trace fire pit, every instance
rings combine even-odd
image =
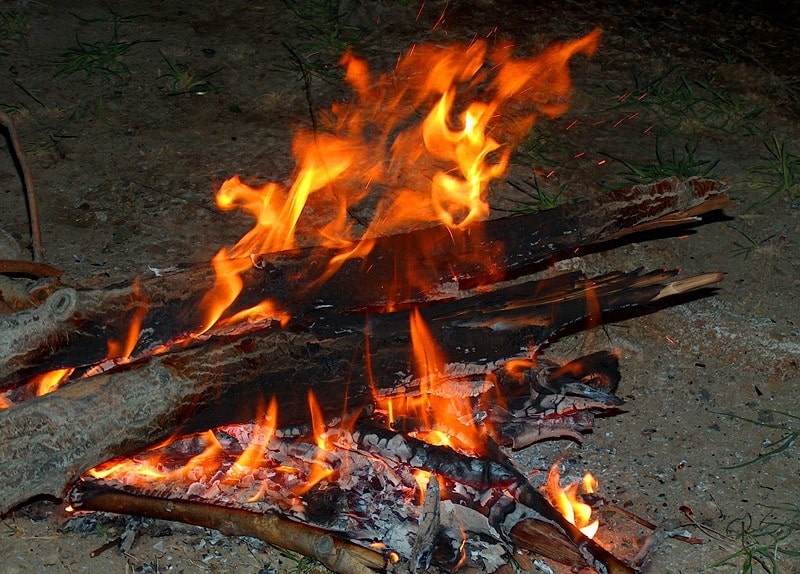
[[[570,89],[568,63],[575,54],[593,54],[600,34],[596,30],[579,39],[554,45],[532,58],[514,58],[511,45],[476,42],[448,47],[414,46],[391,74],[372,76],[364,61],[349,53],[342,61],[355,100],[334,106],[322,125],[298,133],[292,146],[299,165],[291,184],[250,185],[235,176],[221,186],[216,200],[221,209],[244,208],[257,223],[236,245],[219,250],[209,269],[189,269],[115,289],[80,292],[55,284],[42,294],[43,306],[5,319],[18,344],[8,345],[0,378],[0,441],[2,512],[37,494],[68,495],[72,511],[101,510],[176,519],[262,539],[315,557],[335,572],[367,572],[398,567],[455,569],[466,563],[490,573],[511,560],[516,550],[531,551],[572,567],[624,572],[640,570],[650,553],[652,524],[616,508],[630,524],[609,529],[591,513],[602,501],[590,476],[580,485],[561,487],[557,460],[548,473],[531,474],[513,463],[505,452],[559,437],[580,441],[598,415],[620,410],[618,354],[602,351],[559,364],[539,356],[539,349],[558,331],[599,325],[605,319],[707,287],[722,280],[719,272],[680,279],[670,270],[619,272],[588,278],[579,273],[536,276],[550,264],[635,232],[690,223],[727,203],[725,184],[700,178],[620,189],[598,199],[518,218],[487,220],[489,183],[503,176],[512,150],[540,116],[552,117],[566,111]],[[628,528],[643,530],[634,544],[620,541]]]

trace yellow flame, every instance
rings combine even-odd
[[[323,480],[325,480],[332,476],[334,471],[324,464],[325,453],[330,451],[331,447],[327,437],[323,414],[313,392],[309,389],[308,398],[309,408],[311,413],[312,429],[315,442],[318,449],[316,457],[312,464],[310,473],[305,482],[301,485],[294,489],[294,494],[301,495],[307,492],[317,484]]]
[[[248,445],[231,467],[226,475],[226,480],[235,482],[241,479],[241,477],[257,468],[263,466],[265,453],[270,441],[274,435],[277,424],[278,409],[277,400],[273,397],[266,412],[259,410],[251,439]]]
[[[36,396],[42,396],[50,393],[54,391],[74,372],[74,368],[66,368],[50,371],[33,377],[29,383],[34,387]]]
[[[593,538],[599,528],[599,520],[592,521],[592,507],[579,499],[579,488],[583,485],[583,493],[592,493],[597,486],[597,481],[590,473],[586,473],[581,483],[574,483],[562,488],[560,484],[560,473],[556,462],[550,469],[544,491],[549,501],[569,523],[574,524],[587,538]],[[591,489],[586,491],[587,486]]]
[[[512,148],[532,126],[537,114],[554,115],[566,110],[570,89],[568,62],[575,53],[593,54],[599,39],[599,30],[582,38],[553,46],[535,58],[515,59],[508,44],[490,50],[485,41],[445,47],[417,46],[401,59],[393,73],[372,77],[366,63],[348,52],[342,59],[346,80],[357,96],[354,102],[337,104],[322,118],[323,130],[299,130],[291,147],[298,165],[288,188],[276,183],[250,187],[236,175],[223,183],[216,197],[221,209],[242,208],[252,214],[257,223],[235,246],[223,249],[214,257],[215,284],[200,304],[204,331],[210,328],[235,301],[242,289],[241,274],[250,267],[249,255],[295,248],[298,233],[311,242],[340,249],[340,255],[332,259],[330,267],[304,279],[306,287],[333,274],[347,258],[364,256],[371,248],[370,238],[402,231],[407,225],[439,221],[457,230],[489,216],[488,183],[504,174]],[[374,217],[365,230],[356,233],[351,212],[369,193],[380,193]],[[301,225],[301,216],[316,213],[334,213],[327,222]],[[493,253],[481,253],[487,268],[494,269]],[[266,313],[278,312],[274,303]],[[405,276],[401,281],[416,281]]]

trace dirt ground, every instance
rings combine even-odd
[[[626,413],[601,420],[582,446],[552,442],[514,455],[530,468],[545,467],[561,452],[570,477],[590,469],[610,501],[667,528],[681,528],[705,542],[697,546],[667,538],[654,552],[649,572],[800,572],[800,460],[798,456],[800,357],[800,12],[780,3],[713,2],[623,3],[460,1],[363,2],[208,0],[200,2],[7,0],[0,3],[0,103],[16,124],[37,184],[47,262],[63,270],[66,284],[98,287],[148,274],[148,268],[210,259],[220,246],[233,244],[252,224],[245,214],[219,212],[214,205],[214,190],[233,173],[253,181],[283,181],[292,174],[291,139],[295,127],[309,124],[309,109],[324,109],[348,94],[334,65],[346,44],[378,70],[386,70],[415,43],[465,41],[480,37],[514,39],[521,53],[601,27],[604,35],[595,58],[575,58],[573,107],[559,119],[541,121],[516,155],[509,178],[530,183],[540,171],[538,204],[593,196],[639,175],[642,179],[714,168],[710,175],[729,181],[735,204],[686,235],[667,235],[565,263],[593,273],[616,269],[682,267],[688,274],[719,270],[727,275],[714,295],[557,341],[545,353],[563,359],[597,347],[621,350]],[[0,572],[303,572],[315,567],[257,543],[173,524],[139,521],[139,535],[125,554],[115,547],[92,559],[89,554],[132,524],[129,518],[71,529],[59,504],[38,501],[0,519]],[[6,147],[0,152],[0,225],[29,252],[29,233],[21,185]],[[106,60],[83,65],[80,54],[99,49]],[[342,18],[327,21],[319,10],[339,3]],[[302,78],[300,61],[309,73],[307,87]]]

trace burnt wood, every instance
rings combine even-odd
[[[107,460],[148,446],[180,429],[195,430],[252,419],[259,403],[274,395],[278,400],[282,426],[307,421],[306,394],[314,389],[328,419],[371,404],[370,380],[386,391],[414,380],[409,358],[409,308],[418,305],[433,334],[451,362],[466,365],[499,363],[545,341],[554,333],[567,327],[597,323],[603,315],[718,282],[720,273],[677,282],[672,271],[617,273],[590,279],[574,273],[509,286],[466,290],[524,275],[559,256],[639,230],[678,224],[727,203],[724,184],[704,179],[672,180],[620,190],[601,198],[529,216],[497,220],[464,231],[458,239],[441,226],[376,240],[368,257],[347,261],[328,282],[311,283],[334,253],[321,250],[303,250],[267,255],[245,275],[245,289],[232,312],[271,297],[292,316],[285,328],[267,322],[243,331],[218,331],[170,348],[166,354],[153,355],[153,349],[196,329],[193,309],[213,281],[208,266],[142,282],[140,296],[130,287],[78,292],[74,311],[48,325],[47,336],[0,365],[0,388],[19,386],[35,374],[62,367],[77,367],[70,383],[53,393],[0,410],[0,514],[38,494],[60,495],[82,472]],[[106,362],[107,372],[80,379],[105,359],[108,338],[145,298],[150,306],[132,363]],[[423,257],[434,272],[421,291],[406,290],[390,281],[397,266]],[[475,252],[499,254],[491,269],[469,257]],[[13,331],[16,315],[3,321]]]
[[[409,356],[408,311],[362,317],[337,313],[344,323],[327,323],[321,319],[319,330],[294,331],[271,328],[234,337],[215,337],[196,345],[140,360],[113,371],[73,382],[50,394],[20,403],[0,413],[0,514],[38,494],[58,496],[85,471],[109,459],[150,446],[179,430],[202,430],[224,424],[252,420],[259,405],[273,395],[278,399],[281,427],[308,420],[306,394],[313,389],[327,418],[337,418],[347,411],[372,405],[371,379],[386,393],[401,385],[414,385]],[[596,317],[596,312],[606,313],[632,306],[643,305],[675,290],[674,271],[619,273],[592,279],[570,274],[496,292],[478,294],[471,300],[448,301],[422,311],[428,324],[452,362],[468,365],[498,363],[544,341],[558,329]],[[715,274],[699,285],[720,279]]]
[[[375,239],[368,255],[347,260],[331,277],[319,282],[338,251],[316,248],[253,256],[253,267],[243,275],[245,286],[229,315],[269,298],[292,317],[288,329],[304,330],[332,313],[374,314],[461,298],[467,290],[525,276],[562,257],[572,257],[589,248],[639,231],[691,223],[701,214],[722,208],[728,203],[726,183],[699,178],[682,181],[672,178],[657,183],[621,189],[600,197],[528,215],[487,221],[459,231],[440,226]],[[36,374],[59,368],[94,365],[106,358],[108,338],[123,337],[133,309],[144,304],[149,308],[134,356],[147,355],[151,350],[199,329],[197,305],[214,281],[213,272],[207,264],[169,275],[141,281],[140,294],[131,286],[81,291],[73,314],[38,339],[28,334],[30,343],[0,364],[0,389],[21,384]],[[413,269],[422,274],[414,285],[395,280],[401,270]]]

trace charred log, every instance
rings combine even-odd
[[[335,269],[329,265],[342,252],[328,249],[309,249],[253,256],[253,266],[243,278],[245,286],[230,314],[269,298],[291,317],[289,328],[308,328],[323,314],[320,310],[333,309],[337,312],[376,313],[461,298],[465,290],[523,276],[537,270],[550,261],[635,232],[696,221],[697,215],[724,207],[728,201],[725,183],[697,178],[682,181],[672,178],[655,184],[621,189],[599,198],[525,216],[493,220],[458,232],[442,226],[371,240],[370,253],[347,260]],[[130,287],[81,292],[76,310],[60,323],[57,331],[42,337],[35,348],[14,351],[0,367],[0,387],[17,384],[40,371],[100,363],[108,353],[107,342],[132,309],[146,304],[149,309],[134,355],[141,355],[199,329],[197,305],[213,282],[213,271],[206,265],[141,282],[141,293]],[[420,275],[413,284],[395,280],[398,269],[413,269]],[[490,265],[474,254],[492,254]]]
[[[232,338],[217,337],[198,345],[130,364],[121,369],[68,384],[56,392],[0,410],[0,513],[38,494],[62,495],[66,487],[88,469],[114,457],[141,449],[166,438],[178,429],[201,430],[229,423],[252,420],[258,404],[273,396],[279,400],[282,427],[307,419],[306,395],[309,389],[325,399],[321,404],[327,418],[339,417],[348,410],[372,405],[371,380],[378,381],[379,388],[389,392],[397,385],[414,385],[408,354],[408,317],[406,312],[372,316],[367,326],[345,314],[347,328],[337,333],[331,323],[315,333],[271,329]],[[536,286],[526,300],[520,287],[511,287],[508,296],[489,294],[491,303],[478,295],[471,306],[462,300],[441,304],[427,311],[427,320],[443,347],[457,351],[450,359],[455,363],[484,365],[516,356],[520,350],[542,342],[557,329],[592,316],[597,304],[602,312],[649,302],[667,292],[673,293],[672,271],[649,274],[618,274],[589,281],[576,275],[556,279],[561,287],[572,286],[567,295],[554,296],[548,287],[540,297]],[[594,292],[593,304],[587,304],[584,292],[590,286]]]

